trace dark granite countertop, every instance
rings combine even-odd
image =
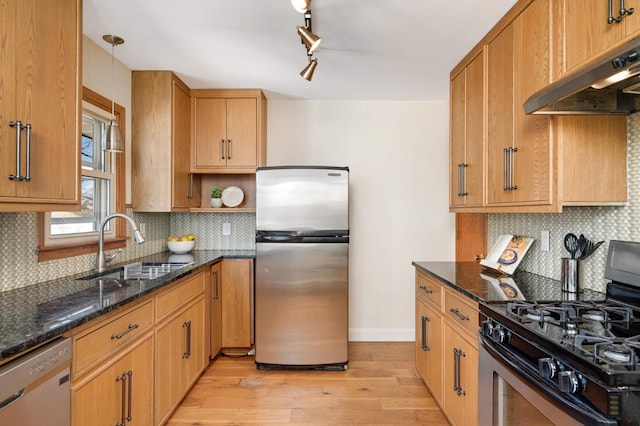
[[[414,261],[412,265],[479,303],[488,304],[510,300],[503,289],[510,293],[514,290],[522,295],[523,300],[534,301],[556,301],[565,300],[567,293],[563,294],[560,281],[526,272],[518,272],[510,277],[498,277],[494,276],[482,266],[474,262],[430,262]],[[576,300],[604,300],[606,294],[586,289],[577,294]]]
[[[44,282],[13,290],[0,293],[0,363],[22,352],[62,335],[69,330],[126,304],[142,296],[172,283],[181,278],[193,273],[200,267],[224,258],[255,258],[255,250],[197,250],[184,255],[176,255],[169,252],[160,253],[109,266],[108,270],[115,270],[133,262],[194,262],[193,266],[186,267],[154,279],[140,281],[132,280],[117,282],[105,279],[100,286],[95,281],[79,279],[92,273],[92,271]]]

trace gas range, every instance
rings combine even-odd
[[[640,243],[611,241],[605,277],[612,280],[607,286],[607,296],[602,300],[522,301],[517,300],[501,303],[481,305],[481,311],[486,317],[480,333],[481,342],[517,369],[525,371],[538,385],[562,396],[569,403],[598,412],[623,424],[640,424],[640,282],[633,281],[640,278]]]

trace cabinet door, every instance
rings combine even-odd
[[[156,363],[155,410],[157,423],[163,422],[180,401],[188,388],[195,380],[204,367],[205,351],[204,344],[205,340],[204,331],[204,298],[199,298],[189,308],[177,314],[157,329],[156,334],[156,350],[155,355]]]
[[[464,69],[450,81],[450,130],[451,134],[450,143],[450,203],[451,207],[465,206],[465,197],[461,195],[462,189],[462,180],[460,167],[465,161],[466,128],[465,123],[465,101],[466,73]]]
[[[257,108],[257,100],[254,98],[227,99],[227,166],[232,167],[257,167],[257,141],[258,137]]]
[[[513,58],[513,26],[507,26],[488,46],[488,78],[487,159],[487,204],[492,205],[510,202],[513,198],[512,191],[505,189],[505,174],[507,165],[505,161],[505,149],[512,148],[514,133],[513,109],[514,105],[513,93],[514,81]]]
[[[469,64],[466,68],[451,81],[451,121],[450,188],[451,192],[450,197],[452,207],[469,206],[481,206],[483,202],[484,152],[484,56],[481,51]]]
[[[630,0],[625,3],[627,8],[635,6],[636,13],[624,16],[620,23],[608,23],[608,2],[604,0],[563,0],[563,12],[565,41],[564,60],[564,70],[566,74],[609,48],[636,34],[640,23],[640,16],[638,16],[638,4],[631,4]],[[620,0],[615,0],[613,4],[613,18],[619,16]]]
[[[519,189],[511,191],[515,203],[551,204],[552,200],[552,145],[550,115],[524,115],[523,104],[531,95],[549,84],[550,80],[550,0],[537,0],[529,5],[516,19],[513,24],[514,96],[513,114],[514,118],[514,147],[518,150],[513,155],[513,182]]]
[[[478,358],[477,349],[465,339],[459,335],[445,320],[443,330],[444,334],[443,359],[444,366],[443,395],[443,409],[455,425],[477,425],[478,401]]]
[[[224,259],[222,265],[222,346],[226,348],[247,348],[253,346],[253,261],[249,259]]]
[[[441,402],[442,398],[442,353],[441,330],[441,315],[428,305],[417,298],[416,305],[416,360],[417,368],[424,380],[436,401]]]
[[[484,90],[485,86],[484,77],[485,73],[484,68],[485,61],[483,51],[470,62],[466,69],[465,114],[466,142],[465,147],[466,155],[464,171],[464,185],[466,194],[466,206],[482,206],[484,197],[484,175],[485,171],[484,152],[485,147],[484,140],[485,118],[484,114],[485,104]]]
[[[15,88],[3,88],[0,109],[3,129],[2,136],[3,164],[0,188],[0,196],[17,196],[17,200],[5,199],[0,201],[32,203],[32,206],[24,206],[23,210],[53,210],[45,204],[59,204],[58,209],[75,209],[79,204],[80,140],[78,109],[80,105],[79,54],[80,8],[78,0],[26,0],[4,2],[3,8],[8,6],[8,11],[16,16],[3,15],[9,22],[2,22],[2,32],[13,31],[2,35],[8,43],[3,43],[2,79]],[[31,125],[30,162],[27,166],[27,130],[22,130],[21,166],[20,175],[26,177],[28,171],[30,180],[7,180],[8,173],[16,174],[16,128],[4,129],[8,121],[19,121]],[[56,43],[51,43],[51,34],[56,34]],[[4,95],[13,95],[10,99]]]
[[[222,348],[222,301],[221,296],[222,292],[221,285],[221,263],[216,263],[211,268],[211,292],[210,319],[211,323],[210,330],[211,334],[210,339],[211,344],[210,353],[210,357],[213,358],[219,354]]]
[[[190,173],[190,131],[191,127],[190,116],[190,94],[182,87],[174,81],[172,85],[173,110],[172,121],[172,192],[173,201],[172,208],[183,208],[196,207],[200,206],[200,198],[193,195],[193,189]]]
[[[227,103],[226,99],[220,98],[200,98],[196,97],[194,101],[194,111],[195,117],[194,136],[193,159],[194,169],[214,167],[223,167],[227,165],[226,152],[227,126],[226,108]]]
[[[147,426],[153,424],[153,363],[149,361],[153,358],[153,340],[151,335],[141,340],[140,344],[136,343],[130,348],[122,351],[123,355],[116,354],[113,362],[91,380],[72,390],[72,422],[73,426],[96,425],[112,426],[119,423],[123,423],[123,408],[127,425],[134,425]],[[121,381],[124,373],[126,380]]]

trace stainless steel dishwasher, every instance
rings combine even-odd
[[[71,422],[70,385],[70,368],[72,348],[70,339],[59,339],[18,358],[0,368],[0,425],[49,426],[69,426]]]

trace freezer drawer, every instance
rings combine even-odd
[[[289,366],[312,366],[332,364],[346,364],[348,360],[348,243],[257,243],[256,248],[256,363]]]
[[[348,214],[348,189],[349,173],[347,168],[297,167],[275,167],[273,168],[258,168],[256,175],[256,230],[261,231],[345,231],[349,229]]]

